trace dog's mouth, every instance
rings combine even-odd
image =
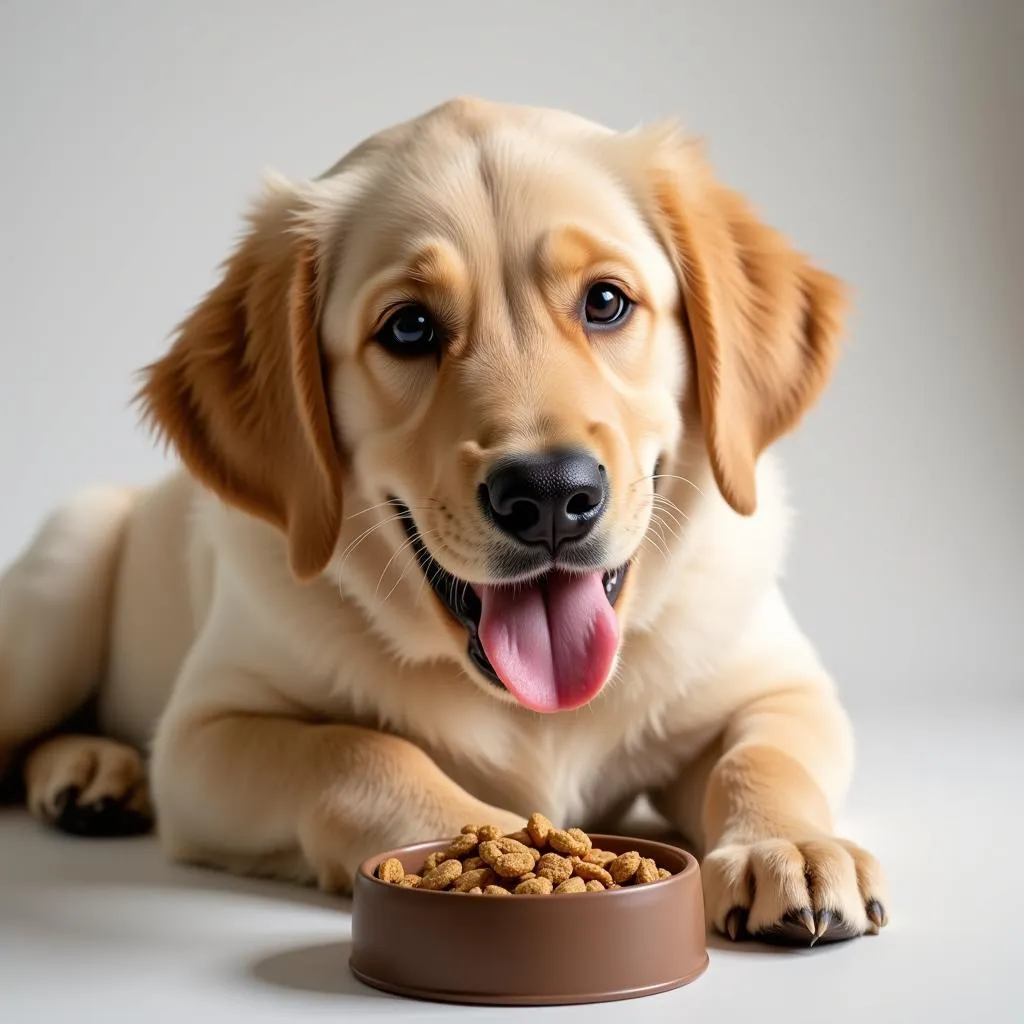
[[[629,570],[629,562],[613,570],[569,571],[554,567],[528,579],[506,584],[471,584],[446,571],[433,557],[422,540],[409,507],[392,498],[423,574],[445,609],[467,631],[467,652],[474,666],[489,682],[508,691],[522,706],[541,712],[572,710],[592,701],[608,679],[618,650],[619,628],[614,608]]]

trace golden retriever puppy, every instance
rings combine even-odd
[[[55,513],[3,580],[0,596],[0,753],[23,772],[29,806],[40,817],[79,834],[145,829],[153,802],[161,844],[172,858],[348,890],[360,860],[380,849],[455,832],[469,820],[516,828],[535,809],[562,823],[612,823],[641,793],[701,847],[708,923],[733,938],[755,935],[809,942],[874,932],[886,922],[884,879],[874,857],[834,833],[833,817],[852,773],[852,733],[831,681],[777,588],[788,520],[780,476],[768,448],[797,422],[825,385],[835,358],[843,303],[841,284],[806,260],[714,176],[698,147],[669,126],[615,132],[562,112],[458,99],[365,141],[316,181],[270,180],[216,286],[182,324],[167,354],[145,370],[139,397],[146,418],[179,455],[185,470],[148,490],[91,490]],[[92,700],[102,738],[57,729],[67,715]]]

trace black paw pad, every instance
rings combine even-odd
[[[860,934],[855,928],[851,926],[838,914],[825,910],[812,914],[808,908],[802,911],[791,911],[779,922],[754,934],[752,937],[767,944],[792,947],[808,947],[849,940]]]
[[[752,936],[759,941],[768,944],[782,946],[809,946],[815,942],[815,924],[814,915],[810,908],[790,910],[782,919],[773,925],[759,930]]]
[[[54,827],[68,834],[85,837],[115,837],[139,835],[149,832],[153,824],[152,817],[126,806],[130,793],[121,798],[105,797],[86,804],[80,803],[80,789],[75,786],[69,786],[58,794],[55,803]]]

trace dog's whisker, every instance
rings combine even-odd
[[[395,550],[385,565],[379,577],[374,596],[375,600],[379,594],[379,591],[384,579],[395,559],[404,551],[416,544],[416,537],[410,536],[406,541]],[[430,531],[432,533],[437,531]]]
[[[423,573],[417,595],[417,603],[419,603],[424,587],[429,583],[432,589],[445,572],[444,567],[433,558],[433,565],[429,573]],[[437,535],[439,531],[433,530],[430,534]]]
[[[427,582],[427,575],[425,572],[420,574],[420,582],[417,588],[416,598],[414,603],[418,607],[421,601],[424,589]]]
[[[704,496],[703,490],[694,482],[688,478],[683,476],[671,474],[655,474],[650,477],[651,480],[666,479],[671,479],[679,481],[686,484],[694,489],[700,496]]]
[[[665,562],[668,563],[671,561],[671,554],[667,547],[663,541],[659,541],[658,548],[659,553],[661,554]]]
[[[682,538],[678,531],[682,530],[682,524],[671,509],[667,507],[652,503],[649,509],[649,515],[652,522],[656,521],[660,523],[664,526],[667,526],[666,517],[670,518],[675,525],[676,529],[671,530],[673,536],[676,540],[681,542]]]
[[[419,586],[417,590],[416,603],[418,607],[421,600],[425,588],[428,582],[430,582],[432,586],[433,581],[436,577],[437,567],[431,571],[429,577],[426,572],[422,573]]]
[[[683,517],[684,519],[689,520],[689,517],[676,503],[666,496],[657,494],[652,494],[652,501],[656,504],[662,507],[669,508]]]
[[[406,562],[398,579],[385,596],[381,604],[384,605],[403,581],[410,567],[418,561],[414,551],[413,554]],[[437,530],[432,530],[420,536],[430,536],[436,534]],[[408,543],[397,550],[396,554],[410,546]]]
[[[345,548],[340,557],[340,564],[342,567],[357,547],[375,532],[392,523],[404,519],[404,513],[397,513],[366,529]]]
[[[363,539],[378,530],[391,523],[401,520],[403,517],[403,513],[396,513],[368,527],[353,540],[344,550],[341,557],[344,559],[354,547],[361,543]]]
[[[659,517],[659,521],[664,525],[668,525],[664,517],[667,516],[674,525],[672,532],[674,538],[678,541],[682,540],[680,532],[682,525],[678,519],[667,509],[661,509],[657,511]],[[652,510],[652,519],[655,514],[655,510]]]
[[[670,560],[670,553],[664,541],[655,534],[652,530],[648,529],[645,533],[641,546],[648,541],[655,545],[657,550],[662,554],[666,561]],[[652,519],[652,525],[661,525],[658,523]]]
[[[670,532],[674,540],[678,543],[682,543],[682,526],[677,519],[674,518],[669,510],[662,508],[652,508],[651,513],[652,520],[656,519],[662,526]],[[674,528],[666,518],[667,515],[674,525]]]
[[[653,533],[648,532],[641,543],[641,551],[645,544],[649,543],[654,550],[667,562],[669,561],[669,556],[666,550],[659,544],[658,540]]]
[[[689,522],[689,517],[676,506],[671,503],[664,504],[656,502],[652,504],[652,512],[656,509],[658,512],[669,516],[679,529],[683,529],[683,521]]]
[[[694,489],[697,493],[703,497],[704,493],[700,487],[693,481],[686,477],[678,475],[660,473],[662,474],[651,474],[643,476],[629,485],[629,489],[635,488],[646,482],[653,482],[662,479],[673,479],[685,483]]]
[[[437,564],[431,575],[430,580],[431,587],[434,587],[443,576],[445,571],[441,565]]]
[[[381,502],[371,505],[345,516],[346,521],[366,514],[375,510],[393,505],[389,499]]]
[[[428,581],[432,590],[444,571],[443,567],[435,561],[434,565],[428,577],[426,573],[420,575],[422,576],[417,596],[417,602],[418,604],[425,587]]]
[[[392,500],[386,500],[359,510],[348,515],[344,518],[347,520],[359,517],[378,509],[386,507],[394,507]],[[430,506],[423,506],[407,504],[405,507],[412,511],[430,511]],[[437,505],[442,504],[440,499],[428,496],[422,500],[433,502]]]
[[[658,530],[658,535],[664,545],[668,548],[668,541],[665,533],[670,533],[677,541],[678,538],[667,526],[663,521],[652,517],[652,526]]]

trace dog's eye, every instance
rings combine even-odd
[[[406,357],[418,356],[436,352],[440,338],[440,332],[430,312],[424,306],[412,304],[402,307],[390,316],[375,336],[376,340],[395,355]]]
[[[617,324],[624,320],[631,308],[631,302],[619,288],[609,282],[598,282],[588,290],[584,305],[584,316],[589,325],[604,327]]]

